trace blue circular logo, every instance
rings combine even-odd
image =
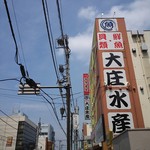
[[[109,31],[113,29],[115,25],[115,22],[112,20],[104,20],[102,21],[101,21],[100,25],[102,29],[106,30],[110,30]]]

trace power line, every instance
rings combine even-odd
[[[12,0],[12,6],[15,18],[16,25],[19,38],[21,48],[24,62],[25,64],[26,71],[28,72],[27,69],[26,61],[25,58],[23,48],[22,42],[19,29],[17,18],[15,10],[14,1],[15,0]]]
[[[11,31],[14,42],[16,49],[15,57],[15,61],[19,66],[18,53],[18,47],[16,39],[14,32],[13,27],[11,20],[9,11],[7,3],[7,1],[5,0],[4,1],[5,6],[8,19]]]
[[[59,21],[60,26],[61,36],[64,37],[63,28],[61,16],[60,7],[59,2],[60,1],[56,0],[57,8]]]
[[[9,91],[17,92],[17,90],[12,89],[0,88],[0,90]]]
[[[59,125],[66,136],[66,133],[63,128],[59,120],[56,110],[50,101],[43,95],[41,96],[49,103],[52,108],[58,123],[59,123]]]
[[[53,44],[53,38],[51,26],[49,14],[48,8],[47,1],[45,0],[45,2],[44,4],[44,0],[42,0],[42,3],[44,15],[46,26],[48,37],[49,44],[51,52],[53,62],[56,75],[57,79],[57,82],[60,84],[59,80],[60,81],[58,73],[58,70],[57,65],[58,67],[57,62],[56,55]],[[65,104],[63,98],[62,92],[60,88],[59,90],[62,97],[62,102],[65,109]],[[46,5],[46,9],[45,7]]]
[[[16,78],[8,78],[6,79],[1,79],[0,82],[6,81],[15,80],[19,82],[20,82],[20,80]]]
[[[68,36],[66,35],[64,36],[62,23],[61,16],[60,8],[58,0],[56,0],[57,7],[58,13],[59,22],[60,26],[61,36],[62,36],[61,39],[60,39],[63,44],[60,45],[63,45],[65,54],[66,68],[66,94],[67,110],[67,150],[70,150],[72,144],[71,137],[72,139],[71,134],[72,136],[71,131],[71,129],[70,131],[71,127],[70,120],[71,116],[70,111],[70,89],[71,85],[70,78],[70,73],[69,62],[70,50],[68,44]]]
[[[4,111],[0,110],[2,113],[15,122],[17,123],[19,122],[15,120],[6,114]]]
[[[5,8],[6,8],[7,16],[9,21],[9,25],[11,30],[12,35],[15,45],[16,49],[15,56],[15,60],[16,64],[20,66],[20,69],[22,76],[21,80],[20,78],[20,83],[22,78],[23,80],[24,76],[25,78],[27,73],[27,78],[29,76],[28,73],[27,69],[25,72],[24,66],[20,63],[19,62],[19,54],[18,47],[15,35],[13,28],[13,27],[10,15],[8,7],[7,2],[8,1],[4,0]],[[14,13],[15,15],[15,10]],[[17,23],[17,20],[16,21]]]
[[[57,81],[59,81],[58,68],[56,66],[56,59],[55,58],[57,57],[54,57],[54,52],[52,44],[53,43],[51,37],[52,37],[51,28],[49,16],[47,4],[47,1],[46,4],[46,9],[45,6],[44,0],[42,0],[42,3],[44,15],[46,26],[48,37],[49,44],[51,52],[53,62],[56,75],[57,79]]]
[[[4,112],[5,111],[0,110],[2,113],[13,121],[17,123],[18,125],[19,121],[17,121]],[[9,126],[16,130],[18,130],[18,129],[12,126],[12,125],[1,118],[0,119],[1,121],[5,123]],[[1,130],[1,129],[0,128],[0,130]],[[9,131],[9,133],[10,133],[10,132]],[[30,137],[31,137],[31,136],[30,135]],[[33,140],[33,142],[34,142],[34,141]]]
[[[50,36],[50,32],[52,32],[48,30],[51,30],[50,25],[51,24],[47,22],[51,20],[47,19],[46,11],[45,7],[44,0],[42,1],[43,3],[43,7],[44,13],[46,24],[47,31],[48,35],[49,42],[52,56],[54,67],[56,73],[57,79],[59,79],[58,72],[58,70],[56,66],[56,62],[53,50],[52,45],[51,37],[52,33]],[[10,16],[9,11],[7,4],[7,2],[8,1],[4,0],[5,5],[8,18],[11,31],[15,45],[16,49],[15,58],[16,63],[19,65],[21,64],[19,64],[18,55],[18,47],[16,39],[13,28]],[[61,125],[58,118],[56,110],[54,103],[53,104],[53,105],[47,100],[45,96],[42,95],[52,107],[52,108],[57,119],[60,125]],[[46,5],[47,9],[47,14],[48,12],[48,8]],[[49,97],[47,93],[46,95],[50,98],[50,95]],[[46,4],[47,6],[47,3]],[[49,16],[48,17],[49,19]]]
[[[16,130],[18,130],[18,129],[14,127],[1,118],[0,119],[0,120],[7,124],[9,126]]]
[[[65,134],[66,134],[59,120],[56,109],[54,102],[53,101],[53,106],[52,103],[43,95],[41,95],[51,106],[54,112],[56,118],[60,126],[64,133]],[[4,111],[0,110],[0,111],[12,120],[16,122],[18,122],[12,118],[5,113]],[[53,100],[54,99],[47,94],[47,93],[42,90],[42,92],[48,96],[50,99],[51,97],[52,102]],[[6,123],[6,122],[5,121],[5,123]],[[8,123],[7,122],[7,124],[8,124]]]

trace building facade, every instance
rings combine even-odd
[[[88,149],[92,148],[91,138],[91,134],[92,130],[91,125],[90,123],[83,123],[82,135],[83,137],[81,138],[83,138],[82,142],[83,140],[82,144],[82,148],[84,149]]]
[[[54,129],[51,124],[41,124],[40,129],[40,131],[38,141],[38,149],[43,150],[52,150],[54,149],[55,139],[55,134]]]
[[[98,145],[104,150],[111,149],[112,143],[112,138],[118,135],[128,129],[142,128],[149,127],[149,119],[147,119],[148,114],[150,107],[148,106],[149,102],[149,88],[149,57],[148,47],[145,43],[149,41],[148,33],[144,36],[143,32],[140,32],[140,37],[137,31],[137,34],[133,36],[133,33],[126,31],[126,28],[124,18],[96,18],[94,27],[92,48],[89,71],[90,87],[90,100],[92,132],[91,139],[92,137],[93,144]],[[141,52],[139,57],[139,52],[135,52],[135,49]],[[140,69],[138,63],[142,64]],[[138,57],[143,58],[140,61]],[[145,93],[141,90],[144,89]],[[140,75],[136,75],[139,73],[140,71]],[[142,77],[144,73],[144,78]],[[141,43],[138,41],[141,40]],[[145,65],[145,68],[142,66]],[[146,111],[145,107],[147,106]]]
[[[35,148],[36,142],[36,132],[37,126],[30,120],[29,120],[27,116],[23,114],[23,115],[19,113],[20,114],[16,114],[9,117],[7,116],[1,116],[0,119],[0,138],[1,136],[0,145],[0,149],[11,150],[32,150]]]
[[[150,30],[147,30],[143,31],[140,30],[136,31],[127,31],[128,38],[130,49],[130,51],[132,58],[135,74],[137,85],[142,111],[144,122],[145,128],[150,128],[150,119],[149,115],[150,111]]]

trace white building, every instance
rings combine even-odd
[[[0,119],[0,150],[30,150],[35,148],[36,140],[36,130],[37,126],[30,120],[29,120],[27,116],[23,114],[23,115],[19,113],[8,117],[9,116],[1,116]]]
[[[87,123],[83,123],[83,127],[82,132],[83,136],[82,134],[83,138],[83,148],[86,149],[91,147],[92,146],[91,143],[91,135],[92,129],[91,124]]]
[[[48,124],[41,124],[41,130],[39,135],[38,144],[38,149],[43,150],[51,149],[49,150],[51,150],[54,145],[55,139],[55,133],[53,128],[52,125]]]
[[[137,31],[129,31],[127,32],[130,49],[131,54],[133,63],[136,80],[137,83],[139,96],[142,110],[144,122],[145,128],[150,128],[150,116],[149,118],[150,110],[150,30],[143,31],[139,31],[135,30]]]

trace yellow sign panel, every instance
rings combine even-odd
[[[11,147],[12,145],[13,138],[14,137],[10,136],[8,137],[7,138],[6,147]]]

